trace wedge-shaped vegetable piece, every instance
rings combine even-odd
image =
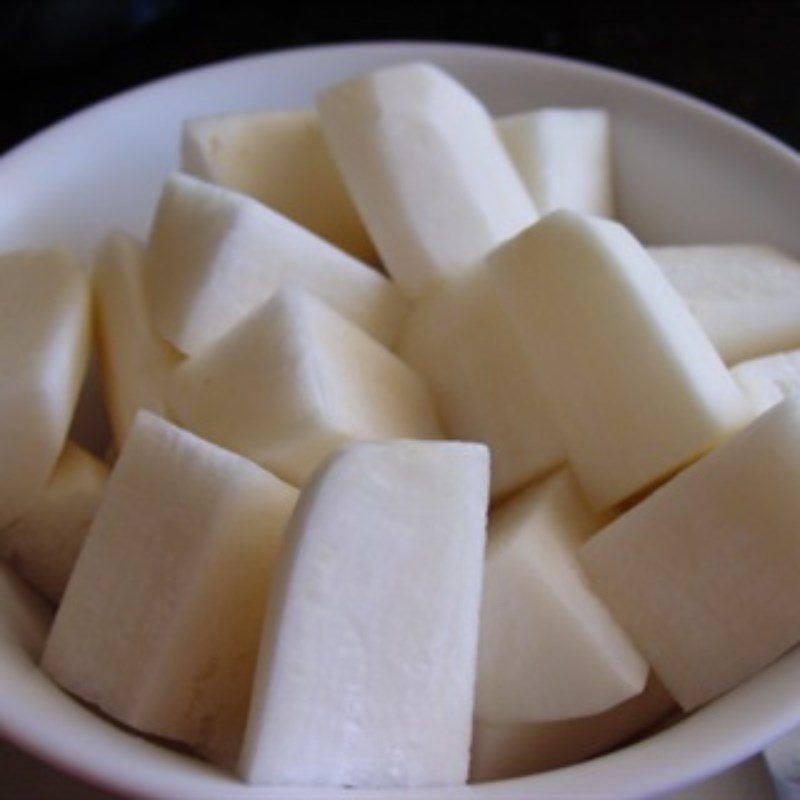
[[[744,393],[749,399],[755,410],[760,413],[773,407],[792,394],[800,392],[800,349],[789,352],[776,354],[742,362],[731,369],[732,374]]]
[[[167,180],[157,209],[144,266],[144,284],[155,326],[164,337],[182,352],[192,354],[217,338],[286,283],[298,285],[312,291],[379,340],[388,343],[393,340],[406,306],[396,289],[384,276],[254,199],[192,177],[177,174]]]
[[[0,554],[27,580],[53,602],[59,603],[103,493],[109,469],[90,453],[72,442],[68,442],[47,484],[19,518],[0,531]]]
[[[264,465],[294,485],[301,485],[329,453],[350,440],[393,438],[441,438],[434,403],[424,382],[410,367],[355,326],[314,297],[298,289],[284,289],[209,348],[188,359],[175,371],[170,384],[170,401],[177,418],[189,428]]]
[[[676,704],[652,671],[643,692],[606,711],[586,717],[530,724],[492,724],[476,719],[474,724],[470,776],[471,782],[481,782],[511,778],[570,765],[605,752],[660,723],[677,710]]]
[[[138,414],[108,481],[107,489],[60,606],[44,651],[42,667],[63,687],[126,724],[143,731],[187,743],[210,758],[226,765],[236,761],[245,721],[273,564],[298,492],[253,463],[206,442],[143,410]]]
[[[556,211],[493,253],[487,265],[502,292],[515,325],[535,359],[541,385],[548,394],[560,425],[568,459],[591,503],[599,510],[613,506],[696,458],[748,422],[753,413],[724,364],[683,301],[634,237],[622,225],[570,211]]]
[[[107,407],[117,445],[121,445],[137,411],[141,408],[168,418],[165,395],[166,378],[180,360],[180,354],[155,332],[148,313],[141,277],[143,247],[137,240],[123,233],[115,232],[107,237],[98,253],[93,275],[98,321],[101,366]]]
[[[488,452],[482,445],[447,442],[394,441],[353,445],[332,458],[304,490],[291,524],[279,566],[282,575],[270,610],[241,764],[242,775],[252,784],[396,787],[460,784],[467,778],[488,488]]]
[[[561,208],[565,208],[606,217],[613,217],[613,203],[609,112],[599,109],[544,108],[539,110],[501,118],[496,121],[498,132],[511,158],[541,213],[546,214]]]
[[[78,264],[67,253],[57,250],[14,251],[0,256],[0,443],[0,526],[4,526],[18,517],[45,486],[63,448],[87,366],[90,337],[90,297],[88,281]]]
[[[800,597],[797,575],[800,553],[800,398],[790,399],[758,418],[742,432],[668,482],[633,509],[609,525],[581,549],[581,560],[596,591],[636,642],[672,695],[687,710],[713,699],[777,658],[800,640],[800,621],[796,612]]]
[[[415,297],[425,293],[435,281],[467,271],[489,250],[535,221],[536,209],[496,133],[492,119],[479,101],[454,79],[433,65],[418,63],[383,69],[327,89],[317,98],[323,130],[337,164],[386,267],[404,293]]]
[[[687,303],[727,364],[735,364],[743,360],[800,346],[800,262],[769,246],[758,244],[651,247],[649,252]]]
[[[449,438],[484,442],[490,447],[492,462],[492,496],[496,499],[506,495],[563,462],[565,455],[555,416],[538,383],[529,352],[508,316],[493,284],[482,271],[476,271],[460,279],[449,281],[415,304],[405,321],[398,345],[398,353],[427,380],[436,401],[444,428]]]
[[[475,716],[484,721],[498,723],[528,723],[594,715],[642,692],[649,667],[590,586],[577,559],[578,549],[606,520],[590,511],[569,471],[562,470],[510,499],[491,513],[481,614],[476,691]]]
[[[323,138],[316,110],[275,110],[221,115],[188,120],[184,125],[182,141],[182,168],[188,173],[253,197],[360,259],[372,263],[377,262],[377,254],[345,188]]]

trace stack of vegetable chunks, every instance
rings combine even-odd
[[[178,742],[254,784],[370,787],[453,786],[559,767],[609,750],[677,713],[701,706],[758,672],[800,641],[800,492],[800,353],[800,264],[763,244],[646,247],[614,217],[609,115],[599,109],[542,109],[496,120],[464,86],[435,66],[407,63],[346,81],[321,91],[315,110],[270,111],[190,120],[183,131],[183,172],[167,177],[146,243],[117,230],[100,245],[90,275],[61,250],[23,251],[0,256],[0,438],[0,553],[57,606],[41,667],[65,689],[139,732]],[[114,441],[102,459],[68,438],[69,427],[90,358],[93,329]]]

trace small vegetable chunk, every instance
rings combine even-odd
[[[538,110],[501,118],[496,121],[498,132],[511,158],[542,215],[564,208],[605,217],[613,217],[613,203],[609,112],[600,109],[544,108]]]
[[[144,285],[154,324],[164,337],[185,354],[191,354],[211,343],[272,295],[284,283],[296,284],[314,293],[384,343],[392,343],[406,307],[396,288],[382,275],[268,207],[245,195],[179,173],[167,180],[157,209],[144,264]]]
[[[557,211],[493,252],[486,267],[496,281],[515,325],[534,358],[540,382],[557,416],[568,460],[591,504],[598,509],[610,508],[702,455],[752,419],[752,410],[697,321],[641,245],[621,224],[569,211]]]
[[[185,361],[173,374],[170,386],[170,402],[178,420],[197,433],[261,463],[292,484],[301,486],[324,458],[345,442],[361,439],[404,438],[440,438],[440,431],[432,398],[425,383],[404,362],[316,298],[300,289],[283,289],[212,346]]]
[[[120,454],[48,637],[41,667],[61,686],[126,724],[145,732],[187,743],[211,759],[230,766],[237,759],[245,721],[273,564],[298,492],[253,463],[206,442],[143,410],[138,414]]]
[[[240,769],[250,783],[306,786],[397,787],[463,784],[467,777],[488,487],[488,451],[481,445],[447,442],[394,441],[351,445],[332,458],[305,489],[291,524],[280,565],[281,577],[270,615]]]
[[[649,666],[590,587],[576,556],[579,548],[606,521],[587,507],[570,472],[562,470],[516,495],[493,511],[490,519],[482,604],[476,692],[475,716],[483,721],[497,723],[529,723],[587,716],[600,713],[643,691]]]
[[[789,352],[775,354],[742,362],[731,369],[731,373],[758,413],[768,410],[792,394],[800,392],[800,349]]]
[[[603,753],[656,725],[678,709],[675,703],[656,676],[651,672],[643,692],[603,712],[586,717],[528,724],[492,724],[476,719],[474,726],[470,780],[476,782],[506,779],[566,766]]]
[[[121,445],[138,410],[145,409],[165,418],[169,417],[165,396],[166,378],[180,361],[180,354],[156,333],[150,320],[142,284],[143,246],[135,239],[119,231],[107,236],[97,255],[93,276],[97,309],[101,365],[107,407],[117,446]]]
[[[104,491],[108,469],[102,462],[85,450],[72,442],[68,442],[47,484],[22,516],[0,531],[0,553],[20,574],[54,603],[60,601]]]
[[[534,204],[504,149],[486,109],[467,89],[441,70],[429,64],[419,63],[386,68],[326,89],[319,95],[317,103],[324,135],[356,205],[390,274],[404,293],[417,298],[439,280],[469,271],[489,250],[533,222],[537,216]]]
[[[448,281],[414,304],[403,326],[398,345],[398,353],[428,381],[448,438],[483,442],[490,447],[492,463],[492,499],[502,498],[563,462],[565,454],[555,415],[536,377],[535,366],[525,345],[508,316],[494,285],[481,269],[456,280]]]
[[[59,250],[9,252],[0,256],[0,443],[0,528],[17,519],[44,488],[63,448],[87,367],[90,338],[90,297],[88,280],[78,264],[67,254]]]
[[[800,262],[770,246],[758,244],[732,244],[662,247],[648,247],[649,252],[684,299],[697,318],[727,364],[732,365],[744,360],[786,349],[800,347]]]
[[[345,188],[323,138],[316,110],[274,110],[221,115],[191,119],[184,124],[181,150],[183,170],[198,177],[253,197],[358,258],[369,263],[377,263],[377,254]]]
[[[668,482],[637,506],[604,529],[582,548],[581,559],[595,590],[633,638],[677,702],[687,711],[711,700],[764,667],[800,641],[800,620],[796,612],[800,599],[800,491],[800,398],[791,398],[755,420],[750,426]]]

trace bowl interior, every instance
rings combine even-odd
[[[616,201],[620,218],[647,244],[764,240],[800,256],[800,230],[795,218],[800,202],[800,160],[792,151],[747,125],[677,93],[614,72],[565,60],[490,48],[456,45],[395,43],[326,47],[251,57],[165,79],[93,107],[38,135],[0,160],[0,249],[64,242],[88,255],[107,230],[116,226],[144,237],[164,176],[176,168],[181,120],[191,116],[252,108],[309,106],[317,90],[331,82],[386,64],[425,59],[442,65],[478,94],[497,115],[545,105],[605,107],[612,112]],[[36,663],[50,611],[4,568],[0,572],[0,732],[49,761],[118,792],[150,797],[237,798],[278,797],[274,790],[247,787],[213,767],[163,749],[113,727],[62,693],[36,670]],[[466,789],[465,796],[545,798],[588,795],[621,800],[666,791],[710,774],[756,751],[800,720],[800,652],[793,651],[761,674],[667,730],[608,756],[550,773]],[[96,411],[89,402],[82,410],[81,428],[91,437],[97,426]],[[280,791],[280,797],[345,797],[344,791]],[[423,795],[392,791],[380,797]]]

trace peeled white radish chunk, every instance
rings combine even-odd
[[[0,531],[0,554],[30,583],[55,603],[59,602],[103,494],[109,469],[94,456],[74,443],[68,441],[48,482],[21,516]]]
[[[561,208],[565,208],[606,217],[613,217],[613,203],[609,115],[606,110],[596,109],[545,108],[538,110],[501,118],[496,121],[498,133],[541,214],[546,214]]]
[[[503,497],[563,462],[565,455],[555,416],[537,381],[528,351],[509,318],[493,284],[479,269],[458,280],[449,281],[414,304],[404,323],[398,344],[398,353],[427,380],[436,401],[444,429],[449,438],[484,442],[490,447],[492,462],[492,498]]]
[[[67,254],[59,250],[14,251],[0,256],[0,443],[0,528],[14,522],[45,486],[64,446],[79,393],[87,368],[90,338],[90,296],[88,280],[79,265]]]
[[[598,713],[642,692],[649,668],[628,637],[589,586],[577,559],[577,550],[606,520],[589,509],[569,471],[562,470],[520,493],[493,511],[490,517],[481,617],[476,690],[475,717],[492,723],[528,723],[587,716]]]
[[[763,412],[776,405],[790,395],[800,391],[800,349],[785,353],[779,353],[743,362],[732,368],[731,372],[740,387],[758,413]]]
[[[117,445],[121,445],[137,411],[143,408],[163,417],[168,417],[165,396],[166,378],[180,360],[180,355],[155,332],[148,313],[141,277],[143,247],[137,240],[118,231],[107,237],[97,255],[93,276],[97,313],[101,366],[107,407]]]
[[[396,288],[381,274],[252,198],[189,176],[177,174],[167,179],[155,217],[144,265],[144,283],[153,320],[158,331],[178,349],[189,355],[214,341],[287,282],[310,290],[381,341],[392,342],[406,307]]]
[[[652,247],[647,249],[691,309],[727,364],[735,364],[743,360],[783,350],[800,347],[800,262],[769,246],[758,244],[734,244],[696,246]]]
[[[316,298],[300,289],[283,289],[212,346],[185,361],[175,372],[170,383],[170,402],[176,416],[184,425],[205,437],[261,463],[294,485],[302,485],[323,459],[341,445],[352,440],[395,438],[442,438],[433,401],[423,380],[399,358]]]
[[[63,598],[45,648],[41,667],[61,686],[133,728],[190,745],[213,760],[228,765],[236,761],[243,732],[273,564],[298,492],[253,463],[207,442],[143,410],[137,416],[109,478],[106,491]]]
[[[609,508],[670,474],[714,446],[752,419],[752,410],[697,321],[644,249],[622,225],[575,212],[558,210],[491,254],[487,268],[499,287],[518,332],[534,357],[541,384],[557,416],[569,462],[593,507]]]
[[[377,262],[377,254],[345,188],[322,135],[316,110],[274,110],[222,115],[191,119],[184,124],[181,153],[183,170],[198,177],[253,197],[360,259],[372,263]]]
[[[280,785],[370,787],[405,787],[462,784],[467,778],[489,474],[488,451],[481,445],[450,442],[393,441],[352,445],[333,457],[304,490],[288,532],[279,567],[282,575],[273,596],[240,766],[241,775],[250,783]]]
[[[317,97],[321,123],[335,161],[389,273],[404,293],[417,298],[438,280],[466,272],[492,248],[533,222],[537,216],[534,204],[503,147],[488,113],[477,99],[449,75],[432,65],[421,63],[386,68],[326,89]]]
[[[579,718],[528,724],[493,724],[476,719],[474,723],[470,773],[470,782],[483,782],[511,778],[570,765],[605,752],[656,725],[677,710],[677,706],[652,671],[643,692],[601,713]]]
[[[672,695],[688,711],[716,697],[758,671],[800,641],[800,583],[797,579],[800,563],[800,398],[791,398],[755,420],[749,427],[678,475],[596,535],[581,549],[581,560],[595,590],[632,637]]]

